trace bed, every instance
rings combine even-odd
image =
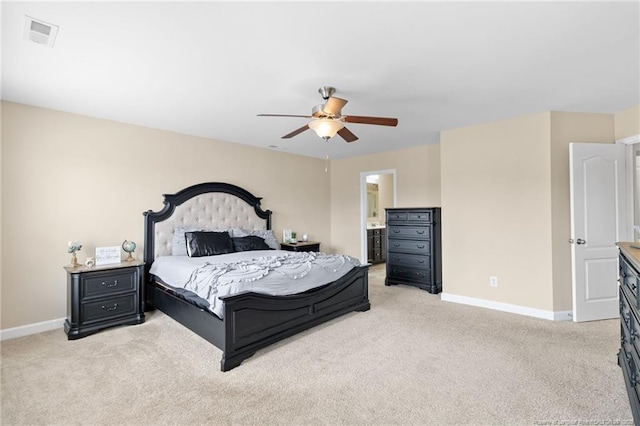
[[[270,295],[249,291],[218,297],[223,305],[223,313],[220,317],[165,283],[150,271],[155,260],[172,254],[174,232],[175,228],[226,229],[234,228],[260,231],[271,230],[271,210],[262,210],[261,199],[242,188],[228,183],[210,182],[191,186],[176,193],[164,195],[164,208],[157,212],[150,210],[144,213],[144,257],[146,272],[145,288],[143,297],[145,310],[157,309],[168,315],[222,350],[221,371],[232,370],[257,351],[285,338],[350,312],[369,310],[368,289],[368,265],[360,265],[352,268],[344,275],[334,281],[312,289],[288,295]]]

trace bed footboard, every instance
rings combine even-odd
[[[300,294],[285,296],[267,296],[254,293],[245,293],[221,298],[225,304],[224,326],[225,330],[225,341],[221,363],[221,371],[227,371],[239,365],[245,359],[251,356],[258,350],[280,340],[352,311],[365,311],[371,309],[368,297],[368,266],[359,266],[335,282],[321,288]]]

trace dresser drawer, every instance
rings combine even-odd
[[[627,295],[628,290],[624,290],[622,286],[619,289],[619,304],[620,318],[622,323],[626,326],[627,330],[631,331],[632,327],[632,316],[631,309]]]
[[[414,223],[432,223],[432,215],[431,211],[427,210],[410,210],[408,211],[398,211],[388,212],[387,218],[387,222],[405,223],[409,222]]]
[[[619,257],[620,285],[628,289],[628,293],[630,297],[630,301],[636,308],[640,308],[639,302],[640,283],[640,279],[639,275],[623,255]]]
[[[132,294],[85,303],[81,305],[81,319],[84,325],[94,322],[102,321],[106,319],[116,318],[129,315],[135,315],[138,311],[138,305],[137,294]]]
[[[430,265],[431,257],[428,255],[406,254],[394,253],[390,253],[387,261],[390,265],[395,266],[406,266],[418,269],[428,270],[432,267]]]
[[[403,211],[401,212],[388,212],[387,215],[387,223],[394,222],[406,222],[408,218],[408,212]]]
[[[411,253],[418,254],[427,255],[431,254],[430,241],[401,240],[403,239],[389,239],[388,243],[389,245],[388,249],[390,253],[391,252]]]
[[[415,268],[399,266],[389,266],[388,271],[389,271],[388,276],[389,279],[396,279],[404,281],[409,281],[422,283],[427,284],[431,284],[431,275],[428,270],[419,269]]]
[[[630,360],[628,356],[627,358],[630,372],[630,383],[634,389],[636,394],[637,399],[640,395],[640,358],[635,351],[631,351]]]
[[[629,291],[620,286],[619,291],[619,300],[621,324],[621,340],[622,346],[626,353],[633,351],[640,355],[640,322],[638,318],[637,312],[631,305],[628,295]]]
[[[431,235],[431,228],[427,227],[403,226],[397,226],[389,228],[388,238],[402,238],[419,239],[423,240],[426,239],[430,239]]]
[[[82,288],[83,300],[91,299],[97,297],[126,292],[135,291],[137,282],[137,269],[124,269],[115,274],[111,272],[98,272],[85,274],[82,279]]]

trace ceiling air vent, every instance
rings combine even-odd
[[[28,40],[51,47],[53,47],[59,27],[31,17],[26,15],[25,14],[24,27],[24,39]]]

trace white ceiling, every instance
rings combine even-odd
[[[204,137],[274,149],[315,157],[349,157],[439,142],[439,131],[548,110],[613,113],[640,103],[640,2],[617,2],[325,2],[104,2],[2,2],[2,99],[37,106]],[[317,88],[327,85],[337,87],[336,96],[350,100],[342,114],[398,117],[398,127],[352,124],[346,126],[361,139],[349,145],[337,136],[326,143],[309,130],[287,141],[280,137],[306,124],[303,118],[255,117],[259,113],[309,114],[313,106],[322,102]],[[24,14],[60,27],[53,49],[23,39]]]

